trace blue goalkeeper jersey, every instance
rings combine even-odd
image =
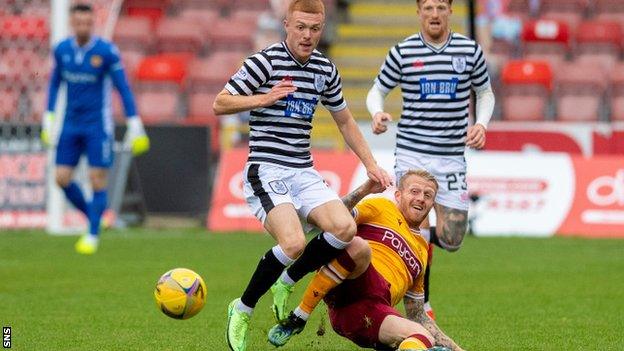
[[[134,100],[120,58],[119,51],[115,45],[99,37],[92,37],[88,43],[80,47],[73,36],[59,43],[54,50],[54,66],[51,77],[49,90],[48,111],[54,111],[58,92],[62,82],[67,84],[67,101],[64,128],[70,126],[82,128],[97,129],[103,128],[107,133],[112,133],[113,125],[111,97],[111,90],[114,85],[121,95],[126,116],[131,117],[137,114]]]

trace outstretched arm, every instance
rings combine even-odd
[[[434,338],[436,345],[447,347],[454,351],[462,351],[464,350],[460,347],[438,327],[436,323],[427,316],[424,310],[424,298],[417,298],[405,297],[404,302],[407,318],[420,324],[428,330]]]
[[[356,204],[369,194],[380,193],[386,189],[381,184],[368,179],[367,181],[356,189],[341,198],[342,201],[350,212],[356,205]]]
[[[216,115],[232,114],[244,111],[252,110],[261,107],[271,106],[279,100],[296,91],[296,87],[289,81],[282,81],[274,86],[268,94],[240,95],[234,95],[226,89],[223,89],[217,96],[213,105],[213,109]]]
[[[54,66],[51,73],[49,86],[48,95],[47,111],[54,112],[59,89],[62,81],[61,72],[60,62],[58,53],[58,49],[55,49],[53,56]]]

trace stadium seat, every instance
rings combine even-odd
[[[247,56],[246,52],[235,51],[231,52],[222,52],[212,54],[209,58],[192,62],[189,68],[188,81],[188,85],[191,91],[198,92],[198,91],[215,93],[220,91],[233,74],[239,69],[243,61]]]
[[[214,22],[207,34],[210,41],[211,49],[213,51],[251,51],[253,48],[253,37],[257,27],[256,23],[250,23],[246,21],[236,20],[229,18],[222,18]]]
[[[624,14],[624,3],[620,0],[593,0],[594,10],[595,13],[600,16],[602,15],[611,13],[612,14],[616,13],[619,14]]]
[[[170,0],[126,0],[124,3],[124,7],[125,11],[129,16],[134,17],[145,17],[149,19],[152,23],[154,25],[160,21],[165,14],[166,9],[169,4]]]
[[[553,73],[549,63],[544,61],[522,60],[514,60],[507,63],[504,67],[502,73],[502,79],[504,84],[511,85],[517,85],[540,86],[545,89],[551,90],[552,86]]]
[[[572,95],[568,96],[560,96],[557,101],[557,119],[560,121],[598,121],[599,119],[602,96],[589,95],[580,95],[576,96]]]
[[[14,89],[4,89],[0,91],[0,120],[7,120],[12,119],[12,117],[18,115],[19,102],[20,92]]]
[[[611,87],[610,102],[609,104],[611,112],[611,120],[616,121],[624,121],[624,63],[621,63],[611,70],[610,75],[610,85]]]
[[[536,95],[516,95],[512,94],[507,96],[503,96],[502,107],[502,115],[504,120],[513,121],[540,121],[544,120],[547,114],[548,100],[542,96]]]
[[[0,39],[14,40],[20,38],[36,41],[47,40],[49,35],[49,30],[47,17],[37,17],[15,16],[10,16],[6,17],[0,18]]]
[[[502,80],[504,84],[502,91],[502,109],[503,119],[508,120],[537,120],[546,119],[548,112],[548,106],[552,85],[553,75],[550,66],[547,62],[541,61],[514,60],[509,62],[503,67],[502,74]]]
[[[153,34],[152,25],[149,19],[144,17],[133,17],[125,16],[118,19],[114,33],[114,41],[119,47],[123,51],[128,49],[132,50],[136,50],[140,49],[144,51],[148,51],[153,41]]]
[[[242,21],[253,23],[257,23],[260,17],[264,10],[252,9],[238,9],[230,14],[229,18],[237,22]]]
[[[571,29],[577,28],[577,26],[582,22],[583,18],[582,13],[572,12],[550,12],[540,17],[540,19],[547,20],[553,20],[565,23]]]
[[[51,66],[49,59],[30,49],[13,48],[4,53],[0,62],[0,76],[16,85],[22,86],[41,85],[43,80],[48,77]]]
[[[139,65],[145,56],[142,51],[128,50],[122,50],[121,54],[121,58],[128,77],[131,81],[135,76]]]
[[[168,18],[161,21],[156,29],[157,47],[160,52],[176,52],[191,53],[195,54],[199,52],[202,47],[204,40],[201,29],[198,28],[194,23],[178,18]]]
[[[522,34],[523,50],[524,58],[532,60],[543,60],[547,61],[554,67],[560,64],[566,57],[569,51],[570,45],[570,37],[569,28],[567,24],[563,22],[554,20],[537,20],[535,21],[528,21],[524,23]]]
[[[264,10],[269,8],[270,6],[269,0],[234,0],[232,1],[233,3],[232,8],[235,9],[247,9]]]
[[[531,8],[530,0],[508,0],[507,5],[507,14],[514,17],[522,19],[524,21],[538,14],[540,2],[534,2],[538,6],[535,8]]]
[[[608,21],[615,22],[619,23],[624,29],[624,12],[610,12],[606,13],[602,13],[595,16],[594,19],[598,21]]]
[[[211,130],[211,148],[214,150],[219,150],[220,146],[219,133],[220,124],[219,117],[214,114],[212,106],[216,96],[215,94],[197,93],[189,95],[189,117],[183,121],[184,124],[191,125],[200,125],[209,126]]]
[[[194,93],[189,95],[189,107],[188,111],[190,116],[200,119],[201,118],[210,118],[215,117],[212,107],[216,97],[216,94],[208,93]]]
[[[622,27],[618,22],[610,21],[588,21],[583,23],[577,28],[576,37],[577,46],[576,50],[577,62],[584,62],[598,64],[608,69],[612,67],[618,60],[621,52],[623,35]]]
[[[557,118],[560,120],[571,121],[596,121],[600,118],[602,104],[607,86],[607,80],[605,68],[591,63],[582,64],[575,62],[561,65],[556,71]]]
[[[211,9],[220,11],[224,10],[230,6],[231,0],[172,0],[172,6],[182,10],[191,9],[195,10],[199,9],[200,10]]]
[[[188,58],[182,55],[165,54],[164,54],[147,57],[140,62],[136,74],[136,78],[140,81],[163,82],[171,82],[180,85],[184,82],[186,75],[188,62]]]
[[[148,124],[171,123],[177,123],[178,121],[177,117],[178,101],[178,94],[166,91],[158,92],[147,91],[137,94],[137,106],[139,113],[147,125]]]
[[[181,20],[188,21],[192,22],[201,27],[205,28],[210,25],[220,17],[220,10],[213,8],[200,9],[190,8],[185,8],[180,12],[179,17]]]
[[[47,90],[43,88],[38,88],[40,89],[32,90],[28,95],[28,102],[30,106],[31,117],[33,121],[39,123],[44,113],[47,108]]]
[[[572,13],[577,14],[581,16],[586,12],[588,5],[587,0],[549,0],[545,1],[541,1],[541,6],[540,11],[543,15],[567,13]]]

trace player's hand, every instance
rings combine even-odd
[[[138,116],[134,116],[127,119],[127,128],[126,133],[124,139],[124,148],[130,149],[133,155],[136,156],[146,153],[150,147],[150,141],[148,137],[145,132],[143,124],[141,120]]]
[[[50,147],[54,139],[54,118],[55,120],[54,112],[46,111],[42,118],[42,128],[40,138],[42,142],[45,147]]]
[[[392,182],[390,177],[386,171],[382,168],[375,164],[375,166],[373,167],[367,168],[367,175],[369,179],[373,181],[378,183],[385,188],[386,188],[392,185]]]
[[[376,194],[384,192],[387,189],[382,184],[373,180],[369,178],[366,181],[363,185],[364,187],[364,191],[368,194]]]
[[[389,114],[385,112],[377,112],[373,117],[372,125],[372,129],[373,133],[377,135],[386,132],[388,128],[387,123],[392,121],[392,116]]]
[[[275,85],[268,93],[261,95],[262,99],[261,104],[262,107],[267,107],[272,105],[283,98],[295,92],[297,89],[293,84],[291,79],[284,79]]]
[[[480,149],[485,146],[486,138],[486,131],[485,127],[481,124],[477,123],[469,128],[467,133],[466,146],[475,149]]]

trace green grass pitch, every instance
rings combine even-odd
[[[98,255],[90,257],[79,256],[72,250],[76,237],[52,237],[39,232],[0,232],[0,325],[12,327],[13,348],[18,350],[226,350],[224,331],[227,303],[241,293],[261,254],[274,244],[266,235],[232,234],[209,234],[201,230],[154,230],[136,229],[123,232],[105,232]],[[434,256],[432,291],[432,302],[441,327],[467,350],[624,350],[624,241],[611,240],[494,238],[468,238],[458,253],[447,253],[437,250]],[[159,276],[173,267],[188,267],[203,275],[208,287],[207,305],[200,314],[188,321],[171,320],[156,309],[152,290]],[[316,330],[326,315],[324,306],[316,311],[307,329],[281,350],[358,350],[354,345],[332,333],[330,326],[323,337],[316,336]],[[265,295],[254,314],[249,351],[274,349],[266,341],[266,332],[273,324],[269,308],[269,298]],[[299,284],[293,305],[305,288]]]

